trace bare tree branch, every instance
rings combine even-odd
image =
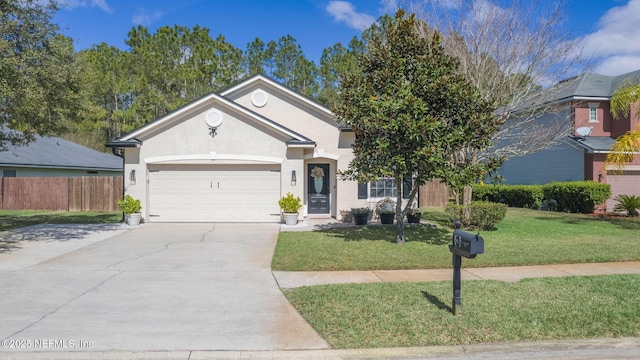
[[[477,161],[483,161],[492,156],[502,156],[509,158],[529,154],[552,146],[570,134],[570,110],[560,107],[552,101],[553,94],[546,93],[543,89],[585,69],[587,64],[581,60],[582,43],[568,33],[563,22],[566,17],[563,11],[564,1],[540,2],[525,0],[511,0],[498,3],[490,0],[400,0],[399,5],[404,6],[431,26],[443,34],[447,52],[459,58],[461,63],[460,70],[481,92],[485,98],[495,104],[498,111],[496,120],[504,125],[493,138],[494,148],[476,155]],[[521,107],[526,101],[531,107],[527,108]],[[530,101],[532,94],[536,99],[535,103]]]

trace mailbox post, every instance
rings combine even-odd
[[[462,313],[461,291],[461,271],[462,257],[471,258],[475,258],[477,254],[484,254],[484,240],[478,233],[476,235],[460,230],[461,223],[459,219],[454,222],[455,229],[453,235],[452,244],[448,247],[452,253],[453,275],[453,314],[457,315]]]

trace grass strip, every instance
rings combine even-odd
[[[122,221],[122,212],[50,212],[21,210],[17,211],[5,210],[0,210],[0,231],[4,231],[39,224],[88,224],[111,223],[117,223]]]
[[[560,213],[510,208],[505,219],[499,223],[496,230],[480,232],[485,241],[485,254],[465,263],[465,267],[507,266],[620,261],[640,261],[640,221],[636,218],[602,218],[590,215]],[[407,243],[398,246],[395,242],[396,226],[375,226],[340,228],[309,232],[280,232],[272,264],[272,269],[280,271],[315,271],[372,270],[450,268],[452,263],[448,245],[451,241],[452,229],[447,226],[443,211],[431,209],[422,215],[430,222],[437,226],[409,226],[405,228]]]
[[[451,311],[452,282],[350,284],[304,287],[285,291],[285,295],[304,317],[333,348],[358,348],[403,347],[545,340],[608,337],[640,337],[640,299],[637,295],[640,284],[640,275],[608,275],[601,276],[529,279],[516,283],[492,281],[467,281],[462,284],[463,314],[454,316]]]

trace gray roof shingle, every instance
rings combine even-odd
[[[571,97],[611,97],[618,87],[631,83],[637,83],[640,79],[640,69],[636,71],[616,76],[608,76],[591,73],[587,73],[564,81],[559,84],[563,91],[559,92],[557,98],[558,100]],[[561,86],[565,82],[567,86]]]
[[[516,106],[512,111],[517,112],[535,106],[552,103],[569,101],[578,98],[611,98],[616,89],[621,86],[640,82],[640,69],[639,70],[616,76],[609,76],[592,73],[585,73],[562,81],[546,89],[536,93]]]
[[[107,153],[103,153],[83,146],[61,138],[36,136],[35,141],[25,146],[9,146],[8,151],[0,151],[0,165],[5,166],[23,166],[57,168],[85,169],[122,171],[123,165],[122,158]]]
[[[586,149],[590,153],[608,153],[611,146],[615,143],[616,139],[606,136],[586,136],[584,137],[569,137],[572,139],[580,146]]]

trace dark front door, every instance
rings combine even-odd
[[[308,164],[307,174],[308,184],[307,182],[308,194],[308,214],[326,214],[330,213],[330,197],[329,164]]]

